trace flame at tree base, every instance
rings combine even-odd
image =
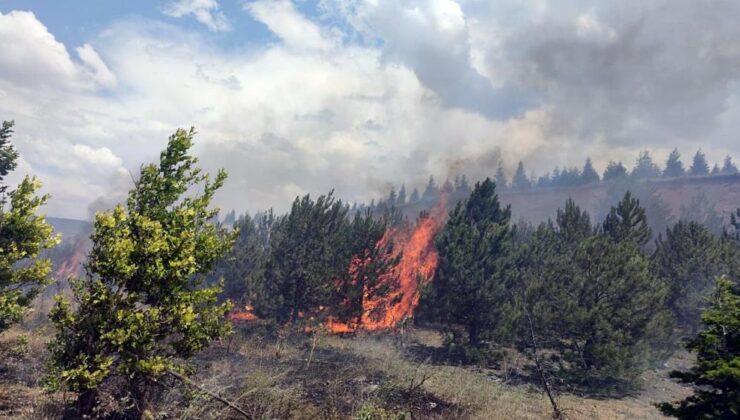
[[[370,289],[366,285],[362,300],[362,314],[353,320],[341,320],[332,316],[327,317],[323,325],[333,334],[348,334],[360,331],[376,331],[393,329],[406,320],[411,318],[420,298],[419,283],[425,284],[431,280],[438,265],[438,253],[434,244],[434,238],[444,224],[446,213],[446,200],[444,195],[430,213],[419,218],[415,225],[406,229],[388,229],[376,245],[376,249],[384,249],[391,243],[394,250],[385,258],[398,259],[397,263],[379,277],[377,284]],[[358,278],[373,261],[369,257],[354,256],[348,270],[350,277]],[[247,305],[244,310],[232,312],[227,318],[234,321],[256,322],[261,320],[254,314],[252,305]],[[321,306],[316,314],[311,315],[311,319],[328,308]],[[303,331],[310,333],[315,331],[314,327],[306,326]],[[304,314],[299,313],[297,318],[304,318]]]
[[[398,264],[380,278],[379,283],[374,289],[387,288],[391,291],[375,297],[370,290],[365,289],[362,303],[363,309],[361,317],[353,322],[343,322],[330,317],[326,324],[331,333],[344,334],[355,332],[359,330],[374,331],[391,329],[413,316],[413,312],[419,302],[419,282],[427,282],[431,280],[438,264],[438,254],[434,244],[434,238],[443,225],[446,208],[446,200],[441,200],[429,214],[420,218],[413,228],[406,230],[389,229],[376,246],[384,248],[389,242],[394,245],[393,258],[400,258]],[[351,264],[368,264],[367,260],[356,258]],[[350,273],[359,271],[356,267],[350,266]]]

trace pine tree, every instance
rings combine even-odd
[[[409,203],[413,204],[418,202],[420,198],[418,189],[416,188],[414,188],[409,198]]]
[[[395,188],[396,187],[391,187],[391,189],[388,197],[387,204],[390,208],[396,205],[397,198],[397,194]]]
[[[731,241],[733,241],[738,245],[740,245],[740,208],[734,212],[730,214],[730,226],[725,231],[725,237]]]
[[[614,207],[612,207],[603,224],[603,232],[617,242],[630,241],[638,246],[642,246],[646,245],[653,235],[648,223],[645,209],[640,206],[640,201],[634,197],[628,190],[621,201]]]
[[[687,372],[673,371],[671,376],[694,386],[694,394],[683,400],[676,403],[663,403],[659,405],[664,414],[683,419],[730,419],[740,417],[740,296],[733,289],[733,283],[724,276],[717,281],[716,289],[709,308],[701,315],[704,328],[686,347],[697,356],[696,365]]]
[[[523,163],[521,160],[518,165],[517,169],[512,179],[512,183],[511,188],[514,190],[525,190],[531,188],[531,183],[526,174]]]
[[[226,214],[223,220],[222,224],[225,226],[229,226],[233,225],[236,221],[236,214],[235,210],[232,209],[231,211]]]
[[[495,178],[496,187],[497,187],[499,191],[503,191],[507,189],[508,187],[508,181],[502,165],[503,164],[499,163],[496,173]]]
[[[636,165],[631,174],[634,179],[648,179],[655,178],[660,176],[661,172],[657,165],[653,163],[652,157],[650,156],[648,150],[643,150],[645,151],[640,152],[638,157],[636,161]]]
[[[0,194],[2,194],[2,199],[5,200],[5,193],[7,190],[7,185],[3,182],[5,177],[16,168],[17,164],[18,153],[14,147],[10,142],[10,138],[13,133],[12,127],[14,126],[14,121],[3,121],[2,126],[0,129]]]
[[[402,185],[400,189],[399,190],[397,200],[397,205],[402,206],[406,204],[407,203],[406,190],[405,185]]]
[[[725,157],[725,158],[723,166],[721,170],[722,175],[723,174],[736,174],[738,173],[738,169],[736,165],[732,162],[732,158],[729,155]]]
[[[680,159],[680,154],[675,147],[670,154],[666,162],[666,166],[663,172],[663,177],[680,177],[685,175],[685,170],[682,162]]]
[[[421,199],[428,203],[436,202],[439,196],[439,189],[436,184],[433,176],[430,176],[426,187],[421,197]]]
[[[389,225],[388,217],[375,218],[371,212],[363,214],[356,214],[351,221],[347,220],[343,232],[344,240],[342,245],[336,245],[347,249],[351,255],[350,259],[346,262],[345,273],[333,280],[327,282],[333,286],[333,295],[328,302],[330,316],[339,321],[349,324],[359,324],[366,307],[364,303],[368,300],[376,300],[388,292],[387,285],[381,283],[383,279],[388,277],[399,260],[393,253],[392,243],[381,241]],[[310,269],[309,265],[304,269]]]
[[[616,163],[612,161],[610,161],[606,168],[602,178],[605,181],[611,181],[622,180],[627,178],[627,170],[621,162]]]
[[[557,209],[556,224],[561,242],[569,244],[577,244],[589,237],[593,235],[594,231],[589,214],[581,209],[570,197],[565,204],[564,209]]]
[[[670,288],[666,304],[673,314],[683,334],[691,336],[695,335],[700,325],[700,315],[717,276],[725,274],[720,244],[716,238],[703,226],[696,222],[688,222],[680,221],[665,232],[665,238],[659,236],[653,259],[659,276],[665,280]]]
[[[482,183],[476,183],[470,196],[465,202],[460,202],[450,213],[448,221],[437,239],[437,246],[439,253],[439,264],[434,280],[433,305],[439,318],[453,334],[455,325],[462,325],[465,329],[465,335],[454,334],[450,344],[459,345],[472,352],[467,355],[474,359],[477,350],[482,349],[488,341],[495,338],[502,331],[507,290],[510,286],[507,281],[507,258],[512,242],[512,230],[509,225],[511,213],[509,207],[502,207],[499,202],[494,181],[487,179]]]
[[[582,210],[570,199],[564,209],[559,211],[556,223],[549,222],[540,226],[528,242],[517,265],[520,269],[523,286],[516,294],[521,316],[517,323],[520,329],[519,337],[535,335],[540,347],[548,352],[549,371],[572,385],[583,385],[591,389],[632,382],[646,365],[649,359],[651,342],[656,335],[663,335],[665,314],[661,304],[665,298],[665,285],[651,273],[649,262],[632,241],[616,241],[595,231],[586,212]],[[530,347],[530,340],[519,339],[519,346]]]
[[[261,317],[276,319],[279,323],[296,322],[307,317],[312,312],[331,301],[335,286],[331,283],[331,279],[338,279],[345,275],[351,258],[351,250],[344,247],[344,232],[347,216],[345,206],[333,197],[333,192],[319,197],[314,201],[309,195],[296,198],[289,213],[278,221],[271,243],[271,254],[266,265],[262,289],[265,294],[254,303],[256,313]]]
[[[269,256],[270,240],[277,220],[272,211],[259,213],[252,217],[248,215],[240,216],[234,224],[239,233],[230,252],[216,264],[212,272],[207,275],[207,284],[214,285],[223,280],[222,300],[230,299],[241,306],[254,303],[261,294],[259,279],[263,277],[267,257]]]
[[[639,200],[641,206],[645,209],[645,213],[647,218],[648,224],[652,232],[663,232],[674,223],[675,218],[669,205],[662,197],[656,186],[651,182],[645,182],[631,186],[635,198]],[[651,248],[652,244],[648,243],[646,248]]]
[[[693,159],[692,167],[689,170],[689,174],[695,176],[700,176],[709,174],[709,167],[706,158],[705,154],[700,149],[696,153]]]
[[[161,155],[159,164],[143,165],[139,178],[129,193],[126,207],[118,206],[112,211],[97,214],[94,222],[93,247],[88,257],[86,277],[71,282],[76,303],[74,307],[62,294],[50,314],[55,330],[55,336],[50,345],[51,354],[48,380],[51,387],[63,387],[77,392],[79,415],[92,415],[100,392],[110,392],[115,400],[130,397],[133,402],[129,416],[137,418],[145,417],[161,379],[168,374],[181,377],[190,371],[186,362],[211,342],[228,334],[231,326],[223,319],[231,303],[215,305],[221,287],[201,287],[203,277],[229,249],[237,232],[230,233],[210,222],[219,211],[209,207],[214,194],[223,184],[227,174],[221,170],[213,180],[196,166],[197,159],[189,155],[195,131],[176,130]],[[201,191],[189,196],[188,191]]]
[[[719,175],[721,172],[719,165],[715,162],[710,173],[712,175]]]
[[[600,178],[598,174],[593,167],[591,159],[587,158],[581,173],[581,180],[583,184],[595,183],[599,182]]]
[[[378,245],[395,213],[389,210],[384,217],[375,218],[372,212],[355,213],[353,218],[348,217],[348,208],[329,193],[314,200],[308,195],[295,200],[289,214],[277,221],[270,239],[270,252],[252,302],[255,312],[258,316],[276,321],[280,324],[296,323],[301,324],[321,323],[330,315],[342,321],[356,322],[363,308],[363,299],[371,297],[365,292],[382,293],[375,289],[384,270],[388,272],[393,262],[391,244]],[[321,310],[328,307],[332,310]]]
[[[471,190],[470,186],[467,179],[465,175],[461,175],[457,181],[456,180],[455,191],[460,194],[461,197],[466,197],[470,194]]]
[[[37,179],[26,176],[15,190],[8,192],[4,179],[16,166],[17,153],[10,142],[13,122],[3,122],[0,132],[0,332],[6,330],[11,324],[21,320],[34,299],[45,285],[50,282],[51,261],[40,257],[41,252],[52,249],[60,240],[52,235],[52,227],[45,222],[44,216],[38,214],[38,209],[47,202],[48,197],[35,195],[42,185]]]
[[[551,177],[549,173],[546,173],[538,178],[536,183],[537,187],[541,188],[545,188],[551,186],[552,180],[551,182]]]
[[[454,192],[454,187],[452,183],[451,183],[448,178],[443,185],[440,191],[448,196]]]

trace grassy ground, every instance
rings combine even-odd
[[[379,419],[413,418],[436,419],[458,418],[463,419],[540,419],[550,417],[550,403],[536,386],[512,379],[515,363],[504,364],[495,370],[439,364],[421,356],[417,348],[436,348],[442,344],[437,334],[430,330],[412,330],[402,339],[394,335],[342,337],[317,334],[314,340],[304,337],[280,340],[260,338],[259,334],[240,331],[229,340],[216,344],[200,357],[195,382],[204,388],[230,399],[255,418],[340,419],[348,418]],[[45,326],[35,326],[32,333],[17,327],[0,335],[0,418],[59,418],[65,401],[71,400],[74,395],[44,394],[41,390],[46,339],[50,335]],[[569,419],[645,419],[662,417],[652,404],[685,396],[689,390],[666,379],[667,370],[685,366],[689,361],[684,358],[673,358],[665,370],[645,372],[643,390],[633,395],[618,399],[601,399],[561,394],[557,400]],[[197,392],[184,392],[173,383],[156,403],[158,418],[209,419],[242,418],[231,409]]]

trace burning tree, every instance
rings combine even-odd
[[[126,208],[119,206],[112,211],[97,214],[92,237],[93,247],[86,265],[87,277],[71,281],[77,305],[73,306],[63,297],[58,295],[56,305],[50,315],[56,329],[56,335],[50,346],[51,353],[49,383],[52,388],[62,387],[77,391],[80,414],[92,414],[100,390],[109,389],[115,398],[132,398],[131,415],[138,419],[146,412],[149,399],[157,383],[168,373],[182,379],[189,369],[183,362],[197,353],[212,341],[229,333],[231,326],[223,321],[231,303],[215,304],[220,287],[200,287],[202,277],[231,246],[236,232],[229,233],[209,222],[219,211],[209,207],[214,194],[223,184],[227,174],[221,170],[213,181],[196,167],[197,159],[188,155],[195,131],[179,130],[171,137],[158,165],[142,166],[140,178],[129,194]],[[199,195],[187,196],[187,191],[202,190]]]
[[[266,261],[263,279],[252,286],[257,289],[249,292],[257,298],[253,303],[256,315],[275,320],[281,324],[291,323],[322,322],[332,316],[347,322],[358,317],[365,290],[373,288],[383,270],[380,255],[386,253],[385,247],[377,247],[386,230],[386,221],[373,218],[371,213],[357,214],[352,218],[348,217],[349,208],[330,194],[317,197],[315,201],[308,195],[295,200],[290,213],[277,221],[271,237],[270,254]]]
[[[438,254],[434,245],[434,238],[441,228],[444,220],[443,210],[446,204],[442,199],[430,213],[423,213],[414,225],[389,229],[376,246],[375,257],[359,261],[361,266],[369,266],[376,275],[372,283],[366,281],[360,308],[361,314],[355,323],[350,325],[330,319],[329,325],[333,332],[351,332],[361,328],[370,331],[393,329],[400,323],[412,317],[420,299],[420,290],[433,276],[438,264]],[[358,269],[354,263],[350,268],[350,275]]]
[[[331,193],[313,200],[308,196],[296,199],[290,213],[278,220],[272,233],[267,261],[261,272],[261,281],[254,282],[247,293],[252,299],[246,312],[231,314],[235,319],[252,320],[256,317],[274,320],[283,325],[297,323],[311,328],[324,324],[334,333],[349,333],[359,329],[372,330],[390,329],[411,316],[419,300],[419,280],[431,279],[437,264],[437,255],[433,241],[444,220],[443,203],[413,224],[401,221],[397,212],[389,211],[377,216],[370,212],[355,212],[353,216],[349,216],[349,207],[334,199]]]
[[[349,226],[350,237],[346,238],[350,241],[349,249],[358,250],[358,254],[352,255],[347,272],[336,280],[336,288],[331,310],[332,314],[328,321],[331,329],[336,332],[348,332],[366,323],[366,317],[369,311],[367,306],[369,302],[384,298],[391,292],[391,288],[394,284],[393,269],[399,260],[393,255],[393,246],[385,223],[374,220],[369,212],[363,216],[357,213]]]
[[[34,178],[26,176],[16,190],[7,193],[7,186],[3,181],[4,177],[16,167],[17,152],[9,142],[13,122],[3,122],[0,132],[0,333],[11,324],[20,320],[33,300],[50,279],[51,261],[39,258],[39,254],[44,250],[50,249],[58,243],[58,239],[52,236],[52,227],[46,223],[44,217],[37,214],[38,209],[46,203],[48,196],[37,197],[36,193],[41,186],[40,182]]]

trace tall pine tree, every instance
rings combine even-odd
[[[664,403],[659,405],[664,414],[683,419],[735,419],[740,417],[740,298],[729,279],[723,277],[719,279],[709,307],[702,315],[703,330],[687,346],[688,350],[696,354],[696,365],[687,372],[675,371],[670,375],[694,387],[694,394],[683,400],[676,403]]]
[[[699,149],[694,156],[692,165],[689,170],[690,175],[696,176],[700,176],[709,174],[709,166],[707,162],[705,154]]]
[[[645,246],[653,235],[648,223],[645,209],[640,206],[640,201],[634,197],[628,190],[621,201],[614,207],[612,207],[603,224],[603,232],[617,242],[630,241],[639,246]]]
[[[653,162],[652,158],[647,150],[643,150],[645,151],[640,152],[638,157],[636,161],[636,165],[632,171],[631,176],[635,179],[648,179],[655,178],[660,176],[661,172],[657,165]]]
[[[505,191],[508,187],[508,181],[502,165],[503,164],[499,163],[495,176],[495,180],[496,186],[499,191]]]
[[[518,265],[522,281],[517,300],[521,315],[517,323],[521,346],[531,346],[530,336],[536,336],[540,347],[549,353],[552,373],[573,385],[582,385],[592,389],[632,382],[648,363],[653,337],[665,335],[665,315],[662,304],[666,293],[665,285],[651,273],[649,262],[632,240],[616,240],[595,230],[587,214],[569,199],[564,209],[559,211],[556,222],[541,225],[528,241]]]
[[[594,168],[592,162],[590,158],[587,158],[581,173],[581,177],[582,183],[586,184],[595,183],[599,182],[600,178],[598,174]]]
[[[663,172],[663,177],[679,177],[685,175],[685,170],[682,162],[680,159],[680,154],[676,148],[670,153],[670,154],[666,162],[666,166]]]
[[[681,335],[691,336],[695,335],[700,325],[700,315],[705,306],[706,299],[711,291],[717,276],[725,273],[720,245],[717,239],[703,226],[696,222],[688,222],[680,221],[665,232],[665,237],[658,237],[656,250],[653,256],[658,275],[666,281],[669,287],[669,292],[666,303],[676,319]]]
[[[456,334],[451,344],[469,346],[474,351],[481,348],[503,331],[507,292],[510,286],[507,280],[507,263],[513,238],[510,223],[511,212],[509,207],[502,207],[497,196],[494,182],[487,178],[483,183],[476,183],[468,199],[460,203],[451,211],[447,223],[436,241],[439,254],[439,264],[434,280],[433,303],[438,319],[446,325],[448,331],[455,332],[455,326],[463,326],[465,333],[464,338]]]
[[[531,188],[531,183],[526,174],[524,167],[523,162],[520,161],[517,167],[517,169],[512,179],[511,188],[514,190],[525,190]]]
[[[605,181],[614,181],[623,180],[627,178],[627,170],[621,162],[616,162],[610,161],[606,168],[602,178]]]
[[[725,157],[722,169],[721,168],[721,173],[724,174],[737,174],[738,170],[737,166],[733,163],[732,159],[729,155]]]

